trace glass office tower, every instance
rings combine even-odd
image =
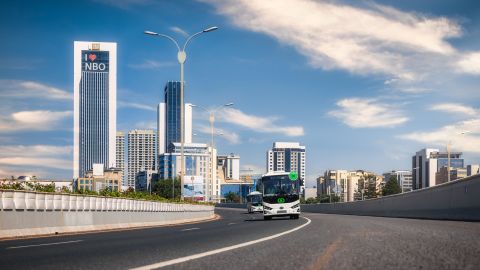
[[[92,169],[94,163],[104,164],[105,169],[115,167],[116,163],[116,43],[98,42],[86,42],[74,41],[74,166],[73,179],[84,176],[85,172]]]

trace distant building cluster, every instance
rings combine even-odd
[[[221,186],[237,183],[249,184],[249,190],[252,186],[252,181],[241,181],[240,166],[240,156],[234,154],[226,155],[218,155],[214,146],[201,143],[192,143],[192,105],[185,103],[182,122],[181,103],[182,90],[181,82],[175,81],[167,82],[163,90],[162,99],[157,108],[157,129],[135,129],[127,132],[117,131],[116,120],[117,71],[116,43],[104,42],[90,42],[74,41],[74,47],[74,179],[76,188],[96,191],[106,188],[114,190],[124,190],[131,188],[140,191],[150,192],[157,181],[178,178],[181,174],[181,135],[184,128],[183,159],[185,170],[182,196],[191,196],[198,200],[220,200],[223,194]]]

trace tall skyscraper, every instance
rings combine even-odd
[[[305,167],[306,159],[305,155],[306,151],[305,146],[301,146],[299,142],[274,142],[272,149],[267,151],[267,172],[285,172],[296,171],[298,174],[300,179],[305,179]]]
[[[127,157],[128,161],[127,172],[127,185],[130,187],[135,187],[135,179],[138,172],[142,171],[151,170],[155,169],[155,156],[156,138],[156,134],[154,130],[131,130],[128,134],[128,150]]]
[[[116,166],[116,99],[116,43],[102,42],[88,42],[74,41],[74,154],[73,175],[74,179],[84,176],[85,172],[92,169],[94,163],[99,164],[104,164],[105,169]]]
[[[116,135],[116,168],[121,170],[121,174],[122,180],[123,185],[126,185],[125,168],[125,134],[122,132],[117,132]]]
[[[181,142],[181,121],[180,108],[181,110],[180,101],[181,93],[180,82],[168,82],[164,89],[164,101],[158,105],[157,114],[158,155],[165,153],[171,143],[177,142]],[[184,107],[185,111],[184,115],[185,119],[185,143],[192,143],[192,109],[191,104],[186,103]]]

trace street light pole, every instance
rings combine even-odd
[[[150,31],[144,31],[145,34],[150,35],[162,37],[166,38],[172,41],[176,46],[178,51],[177,55],[177,59],[180,65],[180,88],[181,92],[180,97],[180,112],[181,140],[181,164],[180,179],[181,191],[183,186],[185,170],[184,153],[185,134],[184,115],[184,64],[187,57],[186,52],[186,48],[190,41],[195,37],[201,34],[213,31],[218,29],[218,27],[214,26],[205,29],[190,36],[189,36],[181,49],[177,41],[173,38],[167,35],[154,32]],[[174,183],[173,188],[174,190]]]
[[[213,196],[212,188],[213,184],[213,174],[215,167],[216,169],[216,164],[214,164],[214,157],[213,153],[214,147],[214,129],[215,113],[219,110],[225,107],[233,106],[235,104],[231,102],[220,106],[212,110],[209,110],[203,107],[198,105],[192,104],[191,107],[197,107],[204,110],[209,114],[209,118],[211,135],[211,159],[210,182],[208,186],[207,184],[207,195],[210,201]]]

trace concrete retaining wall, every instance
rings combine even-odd
[[[480,221],[480,175],[476,175],[467,178],[428,188],[381,198],[355,202],[324,204],[311,204],[301,205],[302,212],[326,213],[391,217],[397,217],[418,218]]]
[[[172,224],[196,221],[209,219],[214,217],[214,206],[200,205],[178,204],[120,198],[113,198],[94,196],[86,196],[70,194],[57,194],[36,192],[5,190],[0,190],[0,238],[26,236],[33,235],[97,230],[114,229]]]
[[[233,208],[238,208],[247,210],[247,204],[237,203],[218,203],[214,205],[216,206],[214,207],[218,207]]]

